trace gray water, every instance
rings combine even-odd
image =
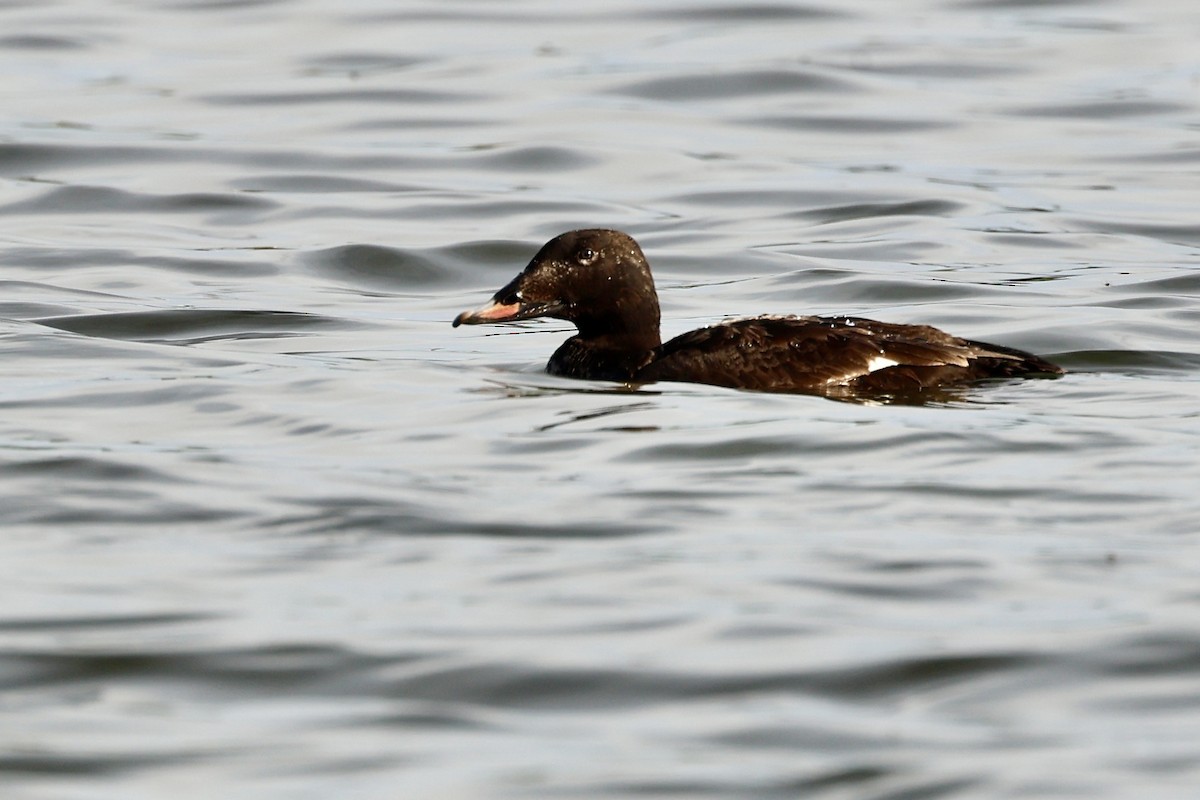
[[[7,0],[0,20],[0,797],[27,800],[102,798],[1192,798],[1200,781],[1200,14],[1191,0],[872,2],[415,2]],[[919,323],[1044,354],[1071,370],[1065,378],[976,386],[926,405],[863,405],[668,383],[635,390],[545,376],[542,365],[567,332],[560,322],[451,330],[452,316],[487,299],[553,234],[581,226],[618,226],[639,238],[657,274],[668,336],[736,314],[843,313]]]

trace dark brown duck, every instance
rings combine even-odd
[[[1016,349],[958,338],[930,326],[885,323],[855,317],[769,316],[730,320],[661,342],[659,304],[650,268],[638,244],[628,235],[616,230],[595,229],[566,232],[545,244],[527,267],[480,309],[459,314],[452,325],[507,322],[548,316],[572,322],[579,330],[551,356],[547,369],[553,375],[639,384],[662,381],[702,383],[751,390],[839,395],[907,393],[990,378],[1062,374],[1065,370],[1037,356]]]

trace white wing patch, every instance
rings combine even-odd
[[[867,364],[866,371],[869,373],[899,365],[898,361],[892,359],[882,355],[874,356]]]
[[[877,355],[867,362],[865,371],[856,370],[850,373],[837,377],[830,378],[825,381],[825,385],[832,386],[848,384],[850,382],[867,374],[880,370],[895,366],[899,366],[900,362],[882,355]]]

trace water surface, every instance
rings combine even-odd
[[[1199,18],[1182,0],[1067,2],[618,3],[305,1],[88,4],[0,4],[5,103],[0,115],[0,490],[0,778],[6,798],[611,798],[1190,797],[1200,779],[1200,540],[1200,222]],[[977,386],[927,405],[861,405],[669,383],[638,390],[552,378],[541,367],[568,331],[558,322],[451,330],[453,315],[488,298],[553,234],[581,226],[619,226],[638,237],[656,270],[668,336],[735,314],[845,313],[927,324],[1048,355],[1072,371],[1065,378]]]

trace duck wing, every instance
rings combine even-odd
[[[1058,367],[1021,351],[958,338],[930,326],[893,324],[855,317],[789,317],[740,318],[684,334],[660,346],[653,361],[637,372],[636,382],[667,381],[695,382],[764,391],[838,393],[848,391],[900,392],[994,376],[1017,375],[1032,372],[1062,372]]]

